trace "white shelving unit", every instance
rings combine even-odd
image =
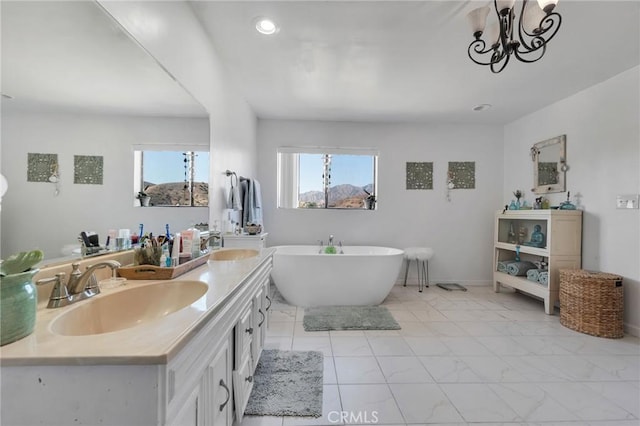
[[[581,262],[582,210],[509,210],[504,213],[496,212],[494,243],[494,291],[499,292],[502,284],[544,300],[544,307],[547,314],[551,315],[559,296],[559,269],[580,269]],[[536,261],[543,261],[547,263],[549,272],[548,287],[529,280],[525,277],[515,276],[497,271],[497,265],[499,261],[511,260],[515,258],[518,246],[521,260]],[[546,236],[546,244],[542,247],[527,246],[523,243],[530,241],[535,225],[540,225],[541,231]],[[515,235],[509,235],[512,229]]]

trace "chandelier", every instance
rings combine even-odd
[[[537,0],[537,2],[526,0],[522,0],[522,6],[518,20],[517,30],[514,26],[516,21],[515,0],[493,0],[498,21],[487,28],[485,39],[481,38],[485,30],[487,17],[490,11],[489,5],[472,10],[467,16],[475,38],[468,47],[468,54],[471,60],[477,64],[489,66],[493,73],[499,73],[505,68],[512,55],[521,62],[530,63],[538,61],[545,54],[547,43],[556,35],[561,23],[561,17],[557,12],[553,12],[558,0]]]

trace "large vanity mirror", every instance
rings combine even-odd
[[[564,192],[566,189],[565,181],[568,168],[566,160],[566,135],[562,135],[536,143],[531,149],[531,154],[534,165],[534,186],[533,191],[537,194]]]
[[[173,151],[210,151],[209,114],[179,82],[137,43],[99,3],[91,1],[5,1],[0,3],[2,24],[2,132],[1,171],[8,181],[8,190],[2,198],[1,217],[1,257],[6,257],[16,252],[40,248],[45,254],[44,265],[79,250],[79,233],[93,231],[99,235],[99,244],[104,245],[109,230],[127,229],[137,233],[141,225],[155,235],[164,234],[167,223],[173,233],[197,224],[208,222],[208,207],[170,207],[144,208],[136,199],[136,176],[134,150],[149,145]],[[176,168],[184,176],[184,164],[180,156],[178,164],[164,164],[165,169]]]

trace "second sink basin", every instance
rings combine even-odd
[[[205,283],[198,281],[177,280],[151,284],[125,290],[109,295],[99,296],[86,302],[82,302],[59,317],[51,325],[51,330],[56,334],[68,336],[76,336],[100,334],[122,330],[147,322],[164,317],[190,305],[203,296],[209,288]]]
[[[239,260],[257,256],[260,253],[256,250],[252,249],[221,249],[221,250],[210,253],[210,259],[215,260],[224,260],[228,261],[233,260]]]

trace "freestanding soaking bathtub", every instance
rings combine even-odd
[[[273,269],[271,275],[276,286],[284,298],[291,304],[302,307],[319,306],[364,305],[378,305],[387,297],[396,281],[403,261],[403,250],[393,248],[366,246],[343,246],[344,254],[339,254],[340,248],[336,247],[338,254],[319,253],[319,246],[294,245],[296,246],[278,246],[273,258]]]

